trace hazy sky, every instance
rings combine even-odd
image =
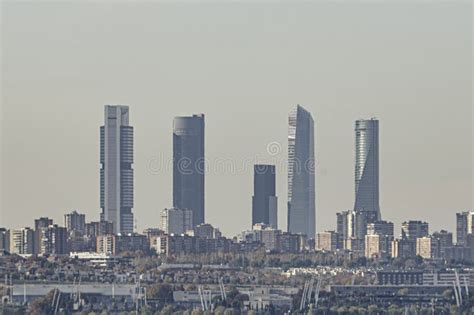
[[[377,117],[380,121],[380,197],[382,218],[396,222],[396,234],[403,219],[429,220],[431,232],[442,227],[454,230],[456,211],[472,208],[473,185],[472,84],[472,10],[470,2],[356,2],[352,1],[310,2],[281,1],[212,3],[180,2],[52,2],[18,3],[2,1],[2,122],[1,227],[33,226],[33,219],[45,214],[62,224],[64,213],[74,209],[87,214],[87,220],[99,220],[99,127],[103,122],[104,104],[130,104],[130,122],[135,128],[135,214],[138,230],[159,225],[159,211],[172,203],[172,120],[173,116],[206,113],[206,154],[211,168],[206,178],[206,220],[230,236],[251,226],[252,162],[277,163],[277,189],[280,227],[286,229],[287,182],[286,178],[287,114],[294,105],[301,104],[311,112],[315,121],[317,171],[316,184],[316,225],[318,230],[335,229],[335,212],[352,208],[354,200],[354,121],[359,118]],[[275,141],[282,149],[275,155],[268,154],[267,146]]]

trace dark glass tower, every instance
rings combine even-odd
[[[355,124],[355,137],[356,141],[355,156],[355,203],[354,210],[365,213],[369,223],[381,220],[379,204],[379,121],[374,118],[369,120],[357,120]]]
[[[275,175],[275,165],[254,165],[254,194],[252,198],[252,226],[258,223],[262,223],[270,225],[275,229],[277,229],[277,199],[275,191],[276,182]]]
[[[195,226],[205,222],[204,196],[205,188],[204,132],[205,128],[204,119],[204,114],[181,117],[175,117],[173,127],[173,205],[175,208],[192,210],[193,214],[193,225]]]
[[[128,234],[133,232],[133,215],[132,211],[134,199],[134,185],[133,181],[134,175],[133,166],[133,127],[129,125],[129,107],[120,105],[105,105],[105,123],[100,128],[100,205],[102,209],[101,219],[112,223],[114,234]]]
[[[288,150],[288,231],[292,233],[304,234],[309,238],[315,238],[315,166],[314,143],[314,122],[310,113],[298,104],[295,109],[290,112],[289,117]]]

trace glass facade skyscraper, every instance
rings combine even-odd
[[[288,231],[292,233],[304,234],[309,238],[315,238],[315,170],[314,147],[314,122],[310,113],[298,104],[289,114],[288,149]]]
[[[129,107],[120,105],[105,105],[105,119],[104,126],[100,126],[100,205],[102,210],[101,219],[112,223],[114,234],[127,234],[133,232],[133,215],[132,210],[134,202],[134,191],[133,150],[133,127],[129,125]]]
[[[354,211],[363,212],[366,214],[368,223],[377,221],[381,219],[379,204],[379,121],[376,119],[370,119],[368,120],[357,120],[355,123],[355,138],[356,142],[355,155],[355,200]]]
[[[270,165],[258,164],[254,166],[254,194],[252,198],[252,226],[258,223],[262,223],[270,225],[275,229],[277,229],[277,201],[276,192],[275,165]]]
[[[193,214],[193,225],[195,226],[205,222],[204,196],[205,192],[205,161],[204,132],[205,128],[204,119],[204,114],[181,117],[175,117],[173,125],[173,205],[175,208],[192,210]]]

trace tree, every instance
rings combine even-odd
[[[446,290],[442,293],[442,296],[447,300],[451,300],[453,295],[453,293],[452,289],[448,289]]]
[[[172,305],[168,305],[161,311],[161,315],[172,315],[174,310],[174,307]]]
[[[173,290],[170,284],[155,284],[148,287],[147,288],[147,298],[151,299],[155,299],[165,302],[163,303],[172,302],[173,300]]]
[[[233,315],[235,314],[234,309],[228,308],[230,309],[226,309],[224,312],[224,315]]]
[[[28,314],[40,315],[41,314],[48,314],[53,313],[53,311],[52,306],[51,306],[54,294],[54,290],[49,292],[46,296],[39,298],[33,301],[30,305],[28,310]]]
[[[371,305],[369,305],[367,309],[368,313],[371,314],[377,314],[379,312],[378,307],[377,305],[373,304]]]
[[[409,291],[409,289],[407,288],[403,288],[399,290],[398,291],[397,295],[404,296],[408,295]]]

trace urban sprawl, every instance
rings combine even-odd
[[[287,229],[278,225],[278,199],[276,195],[276,165],[254,164],[254,193],[252,197],[252,227],[231,238],[224,236],[218,228],[205,220],[205,141],[204,114],[174,118],[173,126],[173,204],[160,212],[160,226],[152,226],[140,233],[134,228],[134,133],[129,121],[129,106],[106,105],[104,125],[100,127],[100,220],[88,222],[84,214],[74,210],[65,214],[62,226],[46,216],[34,220],[34,226],[15,229],[0,228],[0,292],[2,313],[9,314],[330,314],[469,314],[474,313],[474,220],[474,212],[468,210],[456,212],[456,235],[446,230],[430,231],[429,223],[409,217],[397,232],[393,223],[383,219],[379,204],[379,121],[374,118],[355,121],[355,200],[352,209],[336,213],[334,230],[317,232],[315,228],[316,215],[314,123],[311,113],[298,104],[290,113],[288,119],[288,188]],[[270,144],[267,149],[271,155],[273,149]]]

